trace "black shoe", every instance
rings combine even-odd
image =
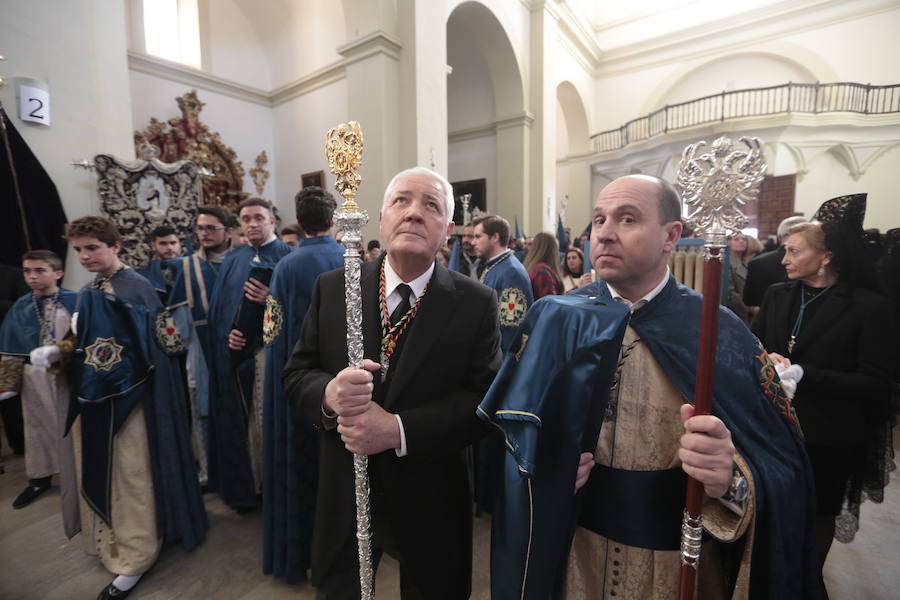
[[[127,598],[136,585],[127,591],[120,590],[110,583],[101,591],[96,600],[121,600]]]
[[[13,508],[18,509],[23,508],[38,498],[42,494],[49,489],[49,486],[40,486],[28,485],[16,498],[13,503]]]

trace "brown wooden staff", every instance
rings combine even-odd
[[[723,261],[728,234],[739,232],[746,222],[741,207],[749,201],[755,199],[766,169],[759,139],[739,138],[747,150],[733,148],[731,140],[723,137],[716,140],[708,152],[700,153],[706,142],[690,145],[684,150],[676,180],[682,190],[684,202],[690,212],[686,220],[697,236],[704,238],[705,260],[703,279],[700,334],[695,385],[695,415],[709,415],[712,403]],[[698,480],[688,478],[682,529],[679,600],[693,600],[701,552],[703,486]]]

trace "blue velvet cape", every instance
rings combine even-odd
[[[33,294],[29,292],[21,297],[15,302],[7,313],[0,328],[0,354],[13,355],[26,358],[32,350],[40,346],[40,324],[35,309]],[[77,293],[73,291],[61,288],[59,292],[59,301],[70,314],[74,313]]]
[[[572,350],[595,347],[599,323],[588,327],[563,310],[559,299],[545,298],[535,305],[520,333],[529,335],[523,351],[521,340],[511,350],[498,377],[482,404],[483,412],[503,430],[511,447],[507,457],[502,504],[495,517],[492,544],[492,597],[501,600],[508,598],[548,598],[559,588],[576,522],[577,500],[562,498],[574,488],[578,442],[586,451],[597,440],[571,440],[571,429],[599,432],[603,411],[579,409],[579,401],[570,397],[594,395],[588,402],[606,404],[602,383],[607,391],[619,350],[605,352],[605,360],[614,363],[583,388],[543,385],[544,380],[557,377],[557,370],[579,382],[583,376],[572,361]],[[812,478],[795,415],[762,348],[743,323],[727,309],[720,309],[713,411],[731,431],[736,450],[746,459],[754,476],[757,505],[751,583],[751,598],[811,598],[816,590],[812,522],[814,517]],[[630,323],[678,389],[692,403],[700,322],[701,295],[670,279],[659,295],[630,316]],[[616,331],[623,317],[604,282],[596,282],[565,298],[598,300],[596,319]],[[513,424],[497,410],[534,413],[543,421],[518,420]],[[560,305],[555,311],[545,306],[545,302]]]
[[[111,438],[134,406],[142,402],[148,437],[156,510],[158,533],[168,543],[180,542],[185,549],[191,549],[203,542],[208,524],[193,459],[184,390],[177,358],[166,353],[156,341],[156,317],[161,307],[157,295],[147,280],[131,269],[123,269],[110,279],[115,296],[84,287],[78,297],[78,345],[73,362],[73,381],[69,425],[79,413],[82,418],[82,495],[108,524],[114,506],[111,501],[107,476],[111,459],[109,448],[114,448]],[[121,350],[134,370],[98,369],[84,365],[89,353],[85,350],[101,337],[128,340]],[[78,398],[87,396],[87,391],[94,401],[86,403]]]
[[[263,474],[263,571],[294,583],[304,580],[311,563],[311,548],[318,475],[318,432],[312,425],[302,419],[285,398],[282,386],[282,372],[299,338],[303,321],[310,304],[313,286],[319,274],[343,267],[344,248],[329,236],[300,239],[300,246],[275,266],[266,312],[265,357],[266,361],[264,411]]]
[[[208,462],[209,486],[217,492],[226,504],[237,509],[258,506],[257,494],[248,447],[248,420],[245,406],[251,406],[254,374],[254,360],[245,360],[234,370],[228,344],[228,338],[244,294],[243,287],[253,267],[258,266],[272,268],[294,249],[276,238],[271,242],[260,247],[258,254],[260,262],[252,262],[258,252],[249,244],[230,250],[221,266],[213,290],[209,314],[211,348],[206,357],[209,374],[209,435]],[[248,344],[258,343],[256,339],[248,339]]]

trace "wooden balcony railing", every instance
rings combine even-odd
[[[628,122],[619,128],[598,133],[591,137],[595,153],[621,149],[629,144],[674,131],[713,122],[747,117],[794,113],[808,113],[812,114],[838,112],[865,114],[883,114],[900,112],[900,84],[878,86],[848,82],[820,84],[789,83],[776,86],[727,91],[677,104],[665,106],[652,113]]]

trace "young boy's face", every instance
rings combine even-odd
[[[24,279],[28,286],[36,293],[54,292],[57,287],[57,281],[63,276],[64,272],[60,270],[54,270],[50,264],[46,261],[40,260],[23,260]]]
[[[74,237],[69,240],[73,249],[76,251],[79,261],[84,268],[93,273],[98,273],[102,275],[111,275],[119,263],[117,256],[121,246],[118,242],[111,246],[93,237]]]

